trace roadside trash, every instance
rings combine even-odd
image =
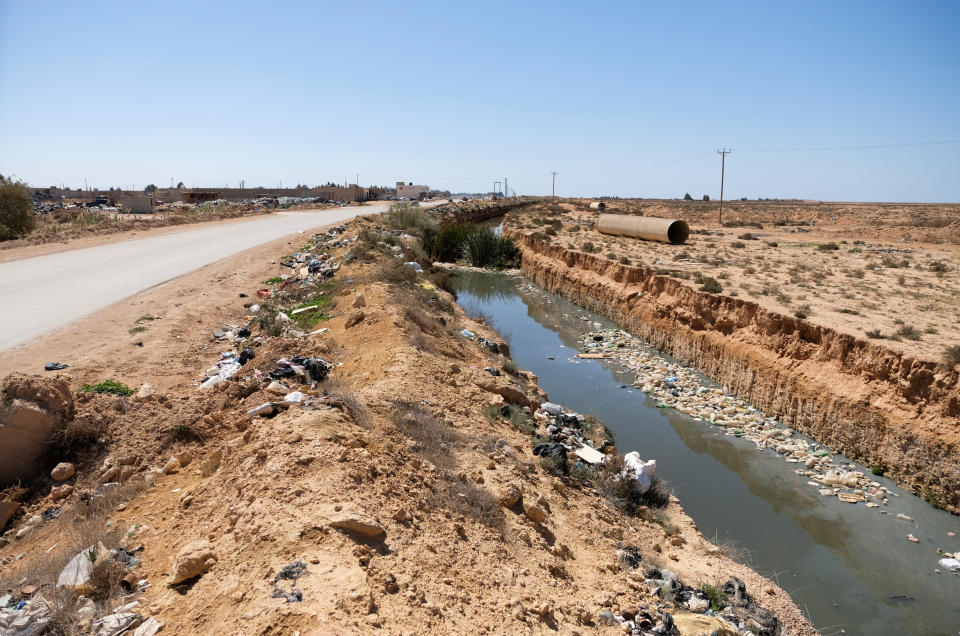
[[[242,366],[247,362],[252,359],[256,357],[253,349],[249,347],[245,347],[241,352],[238,361],[239,365]]]
[[[63,364],[58,362],[49,362],[44,367],[46,371],[53,371],[60,370],[68,368],[68,365]]]
[[[487,372],[493,376],[497,376],[497,377],[501,375],[499,369],[498,369],[494,367],[484,367],[483,370]]]
[[[463,336],[469,339],[474,339],[475,335],[474,333],[466,329],[464,329],[459,333]]]
[[[605,455],[592,447],[585,445],[575,451],[574,454],[587,463],[596,465],[601,463],[604,461]]]
[[[541,408],[547,413],[552,416],[557,416],[561,415],[563,411],[563,407],[554,403],[546,402],[541,405]]]
[[[499,353],[500,349],[498,344],[480,336],[477,340],[478,343],[494,353]]]
[[[260,309],[260,305],[256,304],[254,304],[249,307],[249,311],[252,313],[257,313]]]
[[[652,480],[656,467],[656,460],[642,461],[638,452],[634,451],[624,455],[624,469],[621,474],[621,478],[633,480],[633,488],[640,493],[646,493],[652,485]]]
[[[247,338],[251,335],[251,331],[248,326],[243,326],[237,333],[237,338]]]
[[[264,416],[271,415],[276,411],[276,407],[274,403],[268,402],[247,411],[247,415],[260,415]]]
[[[236,374],[239,370],[241,366],[240,362],[231,354],[224,354],[214,367],[208,370],[208,377],[201,383],[200,388],[203,389],[211,387],[224,381]]]
[[[260,289],[256,292],[258,297],[266,299],[271,297],[272,293],[270,289],[264,288],[265,289]]]
[[[298,404],[308,397],[303,393],[298,391],[294,391],[284,396],[283,404],[291,405]]]
[[[404,265],[413,269],[418,273],[422,273],[423,272],[423,268],[422,267],[419,263],[415,262],[411,261],[413,262],[405,262]]]
[[[300,376],[307,376],[314,381],[321,382],[327,378],[331,367],[327,362],[320,358],[314,357],[304,358],[296,355],[289,360],[282,359],[278,361],[276,369],[269,373],[270,377],[274,379],[289,378]]]
[[[300,577],[309,575],[304,562],[298,560],[283,567],[273,580],[274,588],[272,595],[273,598],[284,598],[288,602],[302,602],[302,592],[296,586],[297,581]],[[290,591],[288,592],[280,588],[279,583],[282,581],[289,581]]]
[[[939,561],[939,566],[944,569],[960,573],[960,560],[953,558],[944,558]]]

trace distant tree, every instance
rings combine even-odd
[[[144,188],[143,192],[148,195],[152,194],[157,190],[157,186],[154,184],[149,184]]]
[[[691,195],[688,193],[686,193],[683,198],[686,201],[691,201],[693,200]]]
[[[0,240],[8,240],[18,238],[26,235],[35,227],[36,221],[32,203],[28,189],[22,182],[17,182],[0,175]]]
[[[709,196],[705,194],[702,199],[704,201],[710,201],[710,197]]]
[[[178,182],[176,186],[177,189],[182,189],[185,187],[183,182],[181,181],[182,182]]]

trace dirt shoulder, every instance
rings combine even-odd
[[[25,579],[49,596],[49,574],[95,536],[111,539],[136,553],[135,577],[150,583],[143,591],[109,596],[99,607],[136,599],[138,620],[151,617],[176,634],[350,633],[579,632],[588,629],[622,634],[626,619],[663,621],[669,612],[682,634],[710,633],[725,626],[719,618],[685,610],[690,587],[676,586],[674,595],[652,592],[663,585],[646,583],[653,568],[670,570],[686,585],[713,584],[730,612],[747,616],[755,633],[778,633],[769,619],[776,616],[784,634],[816,634],[784,591],[706,542],[675,500],[664,510],[626,517],[591,484],[550,474],[531,453],[535,439],[495,413],[507,397],[534,410],[544,398],[534,377],[518,369],[493,376],[484,367],[509,368],[505,356],[459,334],[464,328],[504,346],[493,330],[468,318],[442,288],[442,278],[417,277],[397,260],[374,254],[369,264],[351,263],[310,287],[290,278],[266,305],[288,309],[289,323],[265,306],[249,336],[238,336],[256,355],[238,375],[203,392],[195,387],[205,368],[234,343],[211,341],[220,324],[244,325],[251,314],[239,292],[251,293],[272,271],[267,261],[287,253],[280,241],[156,288],[110,310],[112,342],[71,366],[70,387],[109,375],[132,385],[151,380],[158,390],[140,399],[78,393],[76,421],[99,426],[99,444],[73,457],[79,471],[56,519],[39,524],[1,549],[4,586]],[[330,363],[328,378],[318,383],[287,378],[285,390],[300,390],[306,399],[272,417],[249,416],[248,409],[283,398],[268,388],[280,358],[317,355]],[[41,478],[13,530],[52,505],[51,479]],[[171,585],[170,576],[187,566],[177,555],[188,546],[199,576]],[[125,333],[138,315],[152,312],[163,314],[136,336]],[[735,583],[724,598],[722,588],[732,575],[743,581],[752,601],[743,597]],[[328,262],[341,264],[350,247],[333,247]],[[289,309],[309,302],[319,307],[296,314]],[[123,482],[113,490],[97,484],[117,477]],[[354,222],[346,240],[356,237],[363,224]],[[69,333],[48,344],[67,347]]]

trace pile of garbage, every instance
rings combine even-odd
[[[127,573],[120,582],[123,589],[135,595],[141,594],[152,586],[148,579],[141,579],[135,571],[142,561],[135,554],[144,550],[142,545],[129,550],[122,547],[108,549],[101,541],[79,552],[68,562],[59,575],[55,588],[71,594],[70,603],[57,592],[56,603],[51,603],[35,585],[22,585],[18,596],[7,594],[0,596],[0,633],[18,636],[33,636],[45,633],[53,618],[54,612],[71,606],[71,618],[79,630],[99,636],[130,634],[134,636],[153,636],[163,628],[163,623],[153,618],[145,618],[140,615],[140,602],[129,596],[107,616],[99,616],[100,610],[90,595],[96,591],[95,584],[96,568],[114,563]],[[127,531],[125,540],[132,538],[138,528],[135,524]]]
[[[738,577],[731,577],[723,586],[716,588],[703,586],[699,589],[683,584],[672,570],[653,567],[645,570],[643,583],[639,590],[635,605],[623,604],[618,612],[609,610],[600,611],[597,622],[602,625],[618,626],[626,633],[637,635],[670,636],[681,633],[670,610],[679,607],[698,614],[716,617],[717,623],[730,632],[760,636],[774,636],[783,633],[779,621],[767,610],[755,602],[747,593],[746,585]],[[617,552],[623,568],[628,571],[643,570],[639,552],[632,546],[621,545]]]
[[[597,442],[587,436],[590,431],[590,427],[585,416],[568,410],[559,404],[545,402],[533,413],[534,423],[542,423],[546,431],[535,430],[533,434],[548,439],[534,446],[533,453],[538,456],[552,458],[557,462],[557,468],[566,474],[569,470],[570,454],[575,457],[575,464],[596,466],[604,462],[607,453],[615,453],[615,448],[610,441]]]
[[[809,485],[816,487],[823,496],[831,496],[848,503],[865,502],[866,506],[873,508],[887,505],[889,496],[897,496],[884,486],[858,470],[854,463],[834,463],[836,452],[822,445],[803,438],[774,418],[767,417],[756,407],[720,388],[711,387],[706,379],[693,369],[666,358],[629,333],[616,329],[600,329],[598,323],[594,323],[595,329],[583,335],[580,340],[580,357],[616,359],[636,374],[635,386],[656,401],[658,408],[674,410],[725,429],[727,435],[748,439],[756,444],[758,450],[769,449],[784,455],[786,463],[797,464],[796,473],[807,478]]]

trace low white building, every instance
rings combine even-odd
[[[423,196],[426,196],[430,190],[429,186],[425,185],[414,185],[411,181],[408,185],[403,182],[396,182],[397,198],[403,198],[418,199]]]

